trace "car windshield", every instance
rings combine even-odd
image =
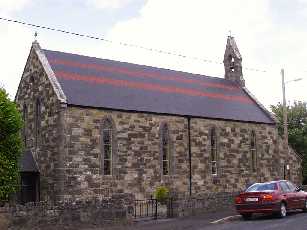
[[[249,187],[246,191],[246,192],[250,192],[265,191],[277,190],[277,188],[276,183],[258,183],[260,184],[255,184]]]

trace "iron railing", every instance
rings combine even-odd
[[[173,217],[173,199],[171,198],[166,199],[165,201],[161,203],[156,199],[150,198],[152,199],[142,200],[135,200],[134,205],[134,218],[152,218],[154,219],[166,217],[169,218]]]

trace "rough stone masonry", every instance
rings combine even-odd
[[[287,146],[279,136],[275,125],[261,123],[199,117],[188,117],[180,115],[161,114],[149,112],[119,110],[115,108],[94,108],[90,106],[80,106],[67,103],[50,67],[42,49],[36,41],[32,46],[18,90],[16,97],[16,102],[22,112],[26,104],[25,125],[25,147],[31,150],[40,172],[40,200],[49,201],[57,201],[71,199],[106,198],[118,193],[131,194],[137,199],[142,199],[150,197],[158,186],[164,185],[179,196],[211,193],[218,192],[235,192],[243,189],[252,182],[287,178],[298,184],[301,183],[301,157]],[[113,123],[112,158],[112,175],[102,175],[102,152],[101,125],[106,118]],[[169,128],[169,175],[163,175],[161,168],[161,126],[165,122]],[[212,175],[211,166],[212,162],[210,132],[213,127],[216,131],[217,165],[217,175]],[[252,170],[251,145],[251,135],[254,131],[256,138],[256,169]],[[35,105],[38,98],[40,103],[39,134],[36,129],[38,116]],[[238,82],[242,81],[241,73]],[[231,79],[236,75],[232,74]]]

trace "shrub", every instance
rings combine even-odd
[[[19,188],[15,186],[19,184],[19,161],[22,149],[22,139],[21,141],[20,131],[23,125],[20,113],[18,111],[16,104],[9,99],[7,94],[4,89],[0,88],[0,200],[8,200],[10,194],[14,193]]]
[[[164,204],[166,203],[167,199],[168,197],[169,199],[169,190],[168,188],[164,186],[159,186],[161,187],[157,187],[154,194],[155,198],[159,203]]]

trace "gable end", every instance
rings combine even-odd
[[[38,43],[38,42],[34,41],[32,46],[38,57],[38,58],[42,65],[53,88],[57,96],[61,103],[67,103],[67,100],[65,95],[49,63],[43,51],[40,47]]]

